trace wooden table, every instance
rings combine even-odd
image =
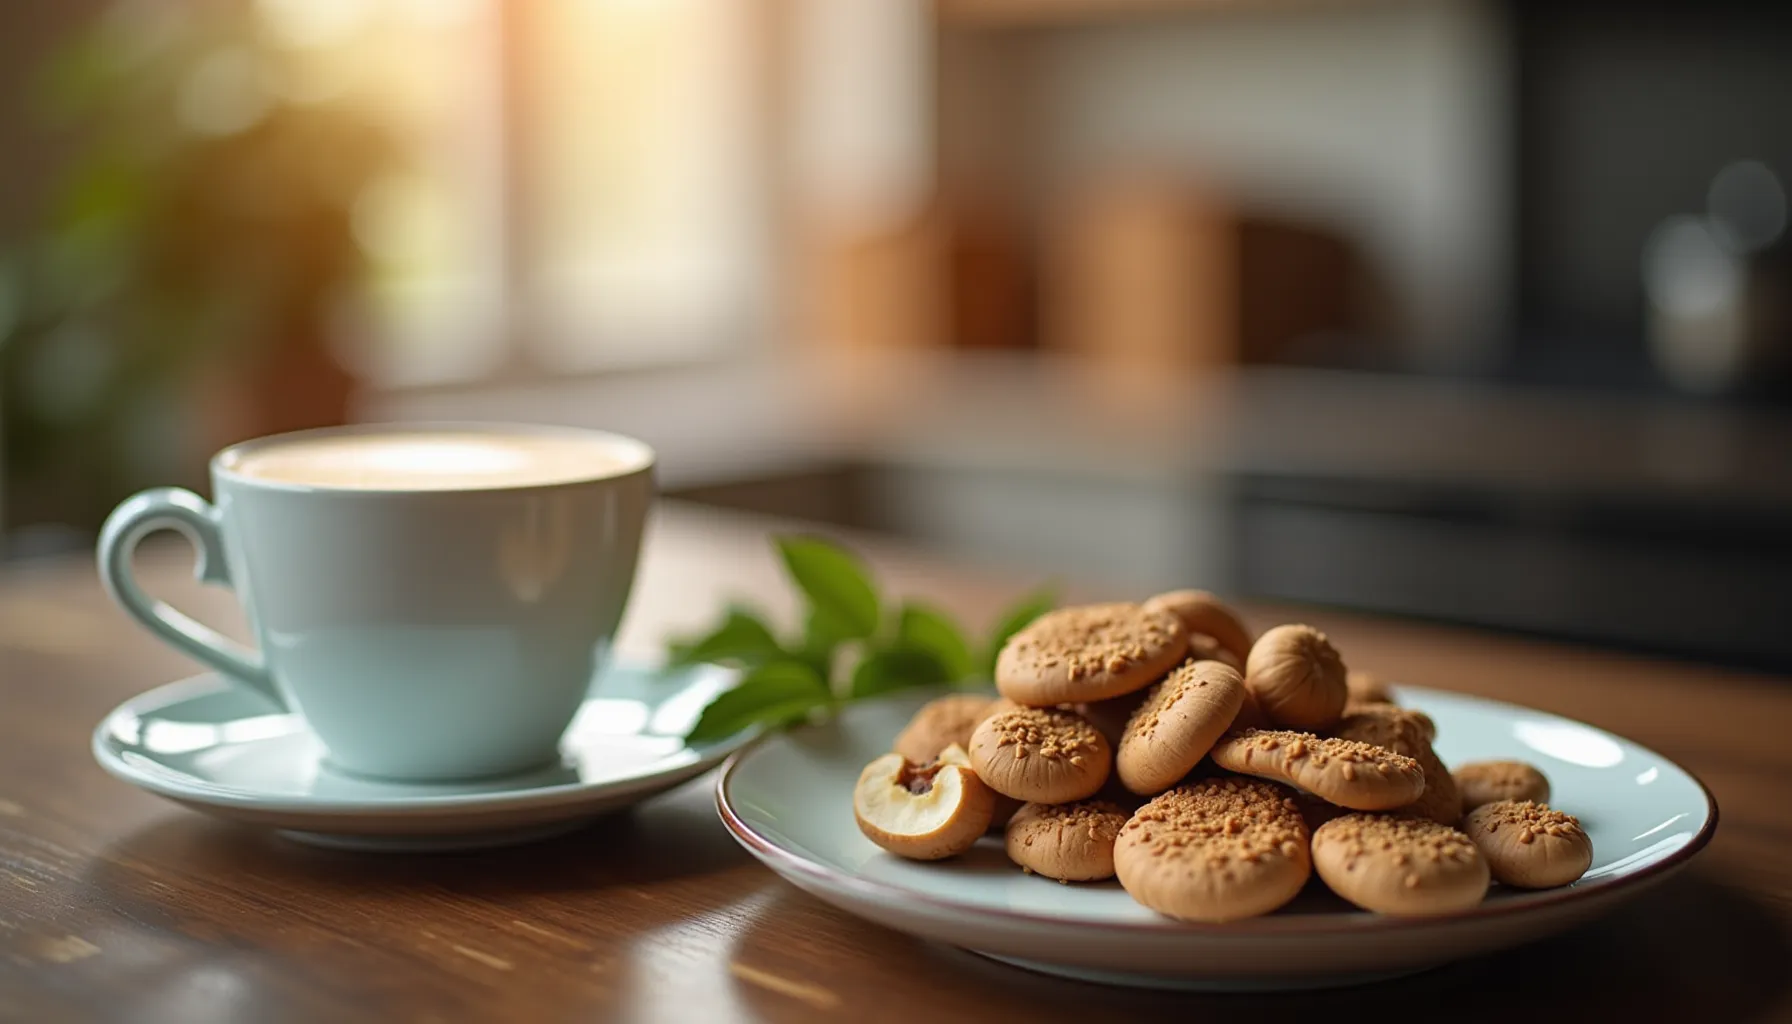
[[[1327,628],[1351,662],[1399,679],[1508,699],[1583,719],[1649,744],[1697,772],[1717,795],[1724,819],[1715,840],[1689,871],[1612,917],[1551,941],[1387,984],[1321,994],[1189,996],[1116,990],[1038,977],[859,922],[784,884],[739,849],[716,821],[708,779],[559,840],[497,852],[397,857],[326,852],[204,817],[143,794],[101,773],[86,751],[91,726],[122,698],[195,671],[108,606],[86,562],[12,569],[0,584],[0,1020],[266,1021],[637,1020],[1035,1020],[1129,1017],[1391,1012],[1429,1004],[1460,1018],[1498,1020],[1792,1019],[1792,682],[1465,632],[1310,610],[1298,614]],[[689,507],[667,506],[654,525],[622,646],[651,653],[669,630],[698,625],[728,596],[752,596],[780,614],[792,610],[763,535],[777,525]],[[991,582],[893,546],[861,543],[890,589],[928,597],[979,623],[1024,581]],[[191,583],[185,553],[170,545],[147,555],[152,589],[214,620],[231,618],[229,596]],[[1251,609],[1259,626],[1297,612]]]

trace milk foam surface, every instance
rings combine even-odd
[[[642,453],[598,435],[545,432],[482,432],[393,431],[300,438],[260,445],[227,457],[223,466],[232,473],[252,479],[342,489],[432,491],[532,486],[602,478],[632,471],[645,463]]]

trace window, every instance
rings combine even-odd
[[[361,103],[399,136],[408,159],[363,193],[355,208],[355,234],[375,263],[346,357],[372,384],[394,386],[530,376],[708,356],[753,343],[767,280],[763,108],[756,62],[761,4],[728,0],[256,0],[280,45],[290,51],[295,87],[317,99]]]

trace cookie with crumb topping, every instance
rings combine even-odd
[[[1120,883],[1136,901],[1166,916],[1190,921],[1223,922],[1266,914],[1284,905],[1300,891],[1310,875],[1309,833],[1289,793],[1270,783],[1233,777],[1213,777],[1172,789],[1142,806],[1122,829],[1115,845],[1115,867]]]
[[[1326,822],[1313,832],[1311,854],[1315,871],[1333,892],[1360,908],[1390,915],[1431,915],[1465,910],[1481,903],[1490,884],[1489,866],[1474,842],[1457,830],[1427,819],[1403,815],[1350,814]]]
[[[1450,826],[1456,826],[1462,815],[1462,801],[1454,777],[1431,746],[1436,728],[1427,715],[1382,703],[1353,706],[1330,732],[1333,737],[1372,744],[1412,758],[1418,762],[1425,779],[1424,789],[1418,799],[1400,810]]]
[[[1130,815],[1117,804],[1100,799],[1055,805],[1028,803],[1013,816],[1005,831],[1005,850],[1012,861],[1027,871],[1064,882],[1103,880],[1114,876],[1114,848],[1117,837]]]
[[[1219,661],[1188,661],[1151,689],[1128,721],[1117,750],[1115,769],[1126,789],[1141,795],[1157,794],[1175,785],[1197,765],[1234,720],[1243,704],[1245,689],[1241,673]]]
[[[1340,806],[1356,810],[1387,810],[1411,804],[1422,795],[1426,780],[1422,768],[1414,759],[1365,743],[1285,730],[1247,730],[1226,735],[1211,749],[1213,763],[1226,770],[1288,783]]]
[[[1505,885],[1527,889],[1554,888],[1578,880],[1592,864],[1592,842],[1576,817],[1532,801],[1507,801],[1488,803],[1468,813],[1462,828],[1487,860],[1494,878]]]
[[[1045,614],[1010,638],[998,656],[994,676],[1000,694],[1020,704],[1039,707],[1110,699],[1132,693],[1154,683],[1184,659],[1188,649],[1188,634],[1180,620],[1168,612],[1147,610],[1137,604],[1115,603],[1064,608]]]
[[[1044,708],[1016,708],[984,719],[974,730],[968,754],[977,776],[998,793],[1021,801],[1054,804],[1086,799],[1100,790],[1110,774],[1113,750],[1098,729],[1070,711]]]

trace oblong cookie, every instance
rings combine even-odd
[[[930,701],[921,707],[894,740],[892,750],[911,762],[926,763],[936,759],[943,750],[954,744],[967,748],[974,728],[987,714],[995,699],[981,694],[952,694]]]
[[[1002,695],[1020,704],[1040,707],[1113,698],[1144,688],[1159,679],[1185,657],[1188,647],[1187,631],[1175,616],[1163,611],[1149,611],[1136,604],[1116,603],[1064,608],[1045,614],[1010,638],[998,656],[994,678]]]
[[[1485,858],[1495,879],[1508,886],[1531,889],[1550,888],[1566,885],[1580,878],[1592,864],[1592,841],[1575,817],[1536,802],[1502,800],[1484,805],[1469,812],[1463,820],[1463,829]]]
[[[1489,867],[1474,843],[1454,828],[1424,819],[1403,815],[1350,814],[1327,822],[1312,833],[1312,857],[1315,871],[1336,894],[1360,908],[1390,915],[1429,915],[1463,910],[1480,904],[1489,886]]]
[[[1157,794],[1177,784],[1203,757],[1233,722],[1244,702],[1244,682],[1239,672],[1217,661],[1187,661],[1152,688],[1127,723],[1116,754],[1115,769],[1126,788],[1140,795]]]
[[[1253,638],[1236,613],[1210,592],[1194,589],[1184,589],[1156,595],[1144,602],[1144,608],[1167,611],[1176,616],[1190,633],[1203,635],[1210,638],[1239,662],[1234,667],[1241,668],[1253,644]]]
[[[1062,881],[1095,881],[1114,877],[1114,846],[1119,833],[1129,818],[1129,812],[1113,803],[1099,799],[1054,805],[1027,803],[1016,813],[1005,829],[1005,849],[1012,862],[1031,872]]]
[[[1337,805],[1355,810],[1388,810],[1411,804],[1423,794],[1425,779],[1421,766],[1413,759],[1378,746],[1286,730],[1248,730],[1229,734],[1215,744],[1209,754],[1216,765],[1230,771],[1290,783]]]
[[[974,729],[968,753],[973,767],[979,778],[1000,794],[1022,801],[1055,804],[1084,799],[1098,792],[1110,774],[1113,750],[1098,729],[1076,714],[1061,709],[1017,708],[986,718]]]
[[[1525,762],[1514,760],[1490,760],[1463,764],[1454,771],[1454,778],[1461,795],[1461,810],[1465,813],[1486,804],[1502,800],[1532,801],[1546,804],[1551,794],[1549,780],[1540,770]]]
[[[1340,656],[1324,634],[1307,625],[1291,624],[1274,627],[1256,640],[1246,661],[1245,679],[1262,709],[1274,723],[1290,728],[1323,729],[1335,723],[1342,714],[1347,700],[1346,669]]]
[[[1265,914],[1285,904],[1298,893],[1310,875],[1309,832],[1288,793],[1269,783],[1228,777],[1205,779],[1167,791],[1141,807],[1121,831],[1115,847],[1115,868],[1122,886],[1141,904],[1167,916],[1190,921],[1223,922]]]
[[[1435,727],[1427,716],[1389,704],[1379,703],[1351,707],[1330,732],[1334,737],[1372,744],[1411,758],[1418,762],[1425,779],[1424,789],[1418,799],[1399,810],[1454,827],[1461,818],[1461,798],[1452,774],[1430,745]]]

